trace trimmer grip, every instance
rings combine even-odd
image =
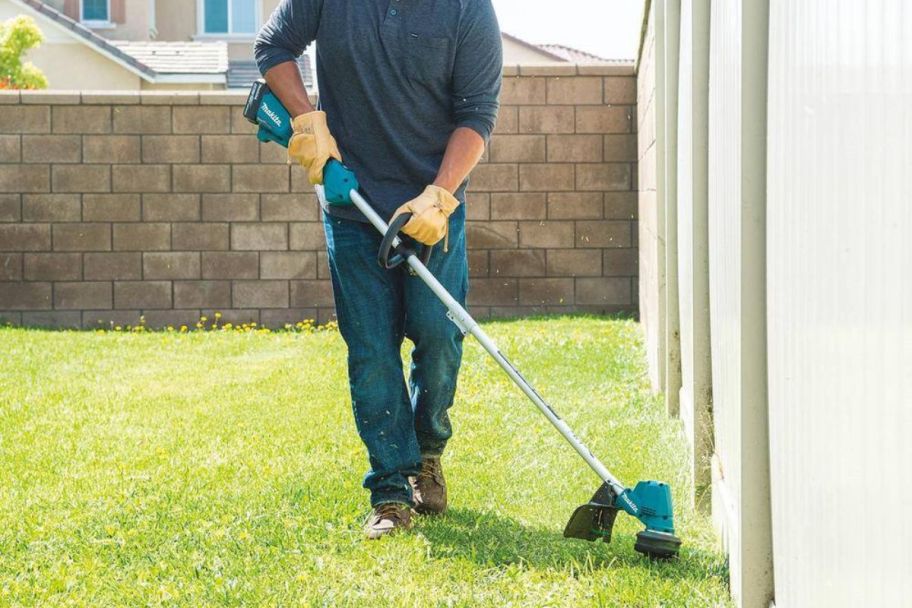
[[[324,197],[329,204],[336,206],[347,206],[353,204],[350,197],[350,190],[359,190],[359,184],[353,172],[340,162],[334,159],[330,159],[325,166],[323,175],[324,179]]]
[[[401,244],[394,248],[393,241],[401,230],[408,222],[412,216],[412,212],[405,212],[395,217],[391,222],[382,240],[378,255],[378,263],[386,269],[392,269],[402,264],[409,255],[415,255],[415,252]],[[427,266],[434,246],[422,245],[421,262]]]

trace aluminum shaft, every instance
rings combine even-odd
[[[562,435],[603,481],[609,484],[619,496],[626,489],[592,453],[589,449],[526,380],[507,358],[501,353],[494,342],[481,328],[460,303],[456,301],[419,259],[416,254],[408,255],[406,261],[415,274],[420,277],[448,309],[448,316],[463,332],[472,334],[487,352],[492,356],[514,382]],[[352,201],[382,235],[386,233],[388,225],[356,190],[351,190],[350,195]],[[322,202],[324,198],[322,186],[315,186],[318,196]],[[395,248],[401,241],[397,236],[393,242]]]

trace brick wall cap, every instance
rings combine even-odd
[[[248,96],[248,91],[244,90],[233,90],[229,91],[201,91],[199,94],[199,101],[201,105],[228,105],[232,106],[241,105],[245,103]]]
[[[572,76],[577,74],[577,67],[575,64],[557,63],[544,63],[540,64],[524,64],[519,66],[519,73],[523,76]]]
[[[578,66],[578,75],[605,76],[636,76],[636,66],[632,63],[602,64],[584,64]]]
[[[136,105],[140,103],[140,97],[138,92],[122,91],[110,90],[112,91],[98,90],[84,91],[81,94],[81,103],[88,105]]]
[[[76,90],[22,90],[20,94],[22,104],[65,105],[76,105],[80,104],[80,92]]]
[[[199,91],[141,91],[139,94],[141,104],[148,105],[199,105]]]

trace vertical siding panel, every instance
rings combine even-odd
[[[710,361],[707,204],[707,126],[709,35],[709,0],[682,0],[681,5],[680,30],[677,195],[678,280],[682,385],[680,395],[680,411],[686,434],[692,446],[692,469],[698,500],[703,499],[710,482],[711,426],[711,366]]]
[[[772,579],[766,386],[764,221],[765,215],[765,98],[767,37],[767,3],[716,2],[712,4],[709,117],[709,239],[714,438],[713,473],[713,516],[729,554],[732,593],[741,606],[766,608],[772,596]]]
[[[741,534],[741,440],[740,429],[741,407],[741,285],[740,276],[741,254],[741,204],[740,161],[741,155],[740,108],[741,101],[740,78],[741,26],[740,3],[717,3],[712,4],[711,37],[713,51],[710,62],[709,202],[711,323],[714,433],[713,510],[714,522],[722,534],[730,559],[730,582],[733,595],[738,596],[742,585]]]
[[[778,608],[828,606],[905,606],[912,597],[912,528],[898,520],[912,511],[909,465],[912,460],[912,253],[908,238],[912,231],[912,153],[912,10],[900,0],[871,3],[772,1],[770,23],[768,227],[769,406],[776,600]]]

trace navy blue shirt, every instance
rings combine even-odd
[[[320,108],[326,112],[328,125],[338,144],[344,161],[355,172],[364,193],[383,218],[389,218],[398,206],[418,195],[436,176],[450,136],[457,127],[470,127],[487,140],[495,124],[502,73],[502,42],[491,0],[282,0],[257,37],[254,54],[263,75],[273,66],[297,58],[311,42],[316,41],[317,74],[320,91]],[[351,207],[331,207],[330,215],[362,219],[360,212]],[[464,203],[465,182],[455,194]]]

